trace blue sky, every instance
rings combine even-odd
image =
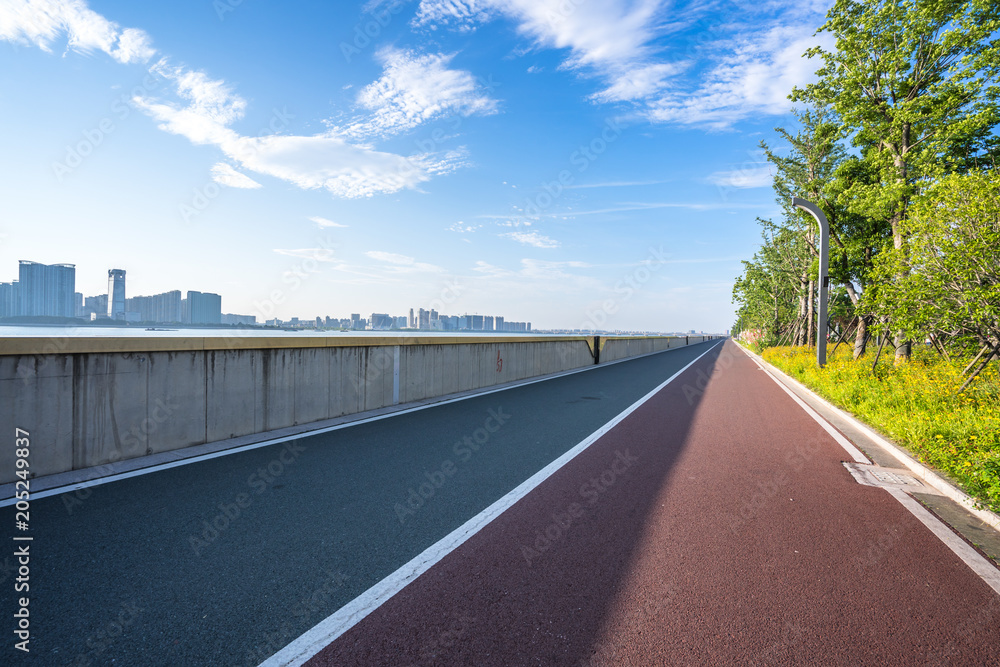
[[[225,312],[286,319],[435,307],[447,314],[495,314],[541,327],[724,331],[733,322],[732,283],[760,240],[755,218],[778,215],[758,142],[775,143],[774,126],[794,127],[786,94],[809,80],[818,63],[800,57],[807,47],[830,39],[814,35],[829,3],[761,1],[671,3],[657,0],[423,0],[356,3],[181,0],[163,3],[4,0],[0,13],[0,281],[15,279],[18,259],[77,264],[77,289],[87,295],[105,293],[107,268],[124,268],[130,297],[176,289],[220,292]]]

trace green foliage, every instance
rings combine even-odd
[[[792,347],[770,348],[762,353],[766,360],[908,449],[918,459],[952,477],[971,495],[993,510],[1000,510],[1000,374],[995,361],[962,393],[957,393],[964,364],[958,361],[950,362],[922,347],[916,349],[911,364],[894,365],[891,355],[883,356],[874,373],[871,369],[874,355],[870,353],[857,361],[851,360],[848,348],[841,346],[822,370],[816,366],[814,348]]]
[[[908,246],[885,253],[878,263],[879,287],[865,296],[874,310],[890,318],[893,327],[915,340],[924,340],[929,336],[958,341],[972,341],[979,347],[1000,343],[1000,178],[997,173],[976,171],[965,174],[951,174],[933,184],[914,204],[909,217],[902,225]]]
[[[994,0],[885,0],[873,2],[837,0],[820,30],[836,36],[836,50],[811,49],[807,54],[823,58],[816,83],[794,91],[791,98],[831,107],[842,120],[845,135],[850,137],[875,179],[854,181],[844,192],[844,199],[856,212],[892,221],[897,246],[902,237],[895,224],[905,217],[909,199],[918,192],[923,179],[965,169],[993,148],[992,130],[998,122],[997,99],[998,47],[994,37],[1000,28],[1000,4]]]

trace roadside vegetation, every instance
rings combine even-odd
[[[762,235],[760,248],[734,283],[733,300],[738,309],[733,333],[741,342],[821,394],[909,448],[918,458],[950,475],[994,510],[1000,509],[1000,433],[997,361],[1000,356],[1000,39],[1000,0],[836,0],[819,32],[833,38],[835,49],[813,48],[808,54],[817,65],[815,82],[789,92],[796,106],[794,126],[782,128],[760,147],[771,168],[779,217],[758,220]],[[790,205],[794,195],[820,206],[830,223],[829,322],[818,322],[818,229],[812,217]],[[815,346],[821,335],[840,345],[825,369],[815,367]]]

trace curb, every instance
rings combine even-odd
[[[777,378],[787,385],[793,386],[818,402],[850,423],[926,483],[960,505],[983,522],[1000,532],[1000,515],[979,506],[978,501],[941,476],[935,471],[916,460],[899,446],[877,432],[871,427],[844,410],[834,405],[798,381],[772,365],[754,352],[737,343],[740,349],[763,366]]]

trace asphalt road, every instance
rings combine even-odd
[[[713,351],[482,530],[318,654],[308,665],[975,665],[1000,665],[1000,597],[884,489],[857,485],[842,465],[847,453],[743,353],[731,341]]]
[[[717,342],[709,342],[330,432],[95,487],[87,491],[32,500],[30,512],[30,654],[14,650],[16,561],[10,546],[0,561],[5,646],[0,647],[0,663],[15,665],[256,665],[424,550],[589,435]],[[642,455],[609,489],[594,488],[603,509],[617,507],[609,499],[625,491],[650,468],[661,483],[687,445],[681,442],[658,454],[630,441],[618,444]],[[687,396],[674,389],[658,402],[651,429],[667,429],[678,438],[692,427],[690,412],[698,403],[698,377],[692,367]],[[648,488],[613,523],[631,555],[656,502]],[[614,561],[581,579],[569,572],[573,590],[595,581],[623,582],[624,561]],[[0,538],[14,546],[15,507],[0,508]],[[384,643],[371,643],[382,664],[397,664],[388,634]],[[530,592],[520,582],[510,589],[531,599],[552,595],[552,585]],[[613,465],[606,445],[586,457],[600,466]],[[545,557],[526,572],[541,572],[544,562],[572,566],[558,557]],[[558,643],[546,646],[553,660],[569,657]],[[434,630],[419,612],[408,628]],[[696,364],[702,373],[711,370],[716,351]],[[572,655],[585,653],[583,634],[576,633]],[[592,521],[571,534],[578,540],[599,524]],[[712,464],[726,469],[734,463],[721,459]],[[483,611],[476,611],[478,624],[489,622]],[[593,593],[616,591],[602,583]],[[592,561],[593,555],[580,553],[577,560]]]

